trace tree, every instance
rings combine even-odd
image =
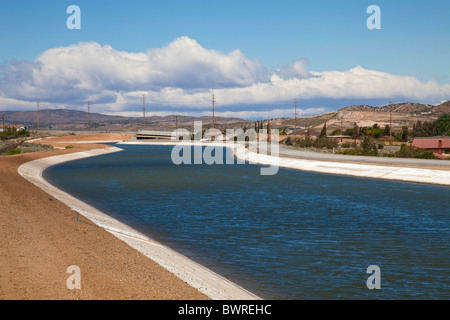
[[[334,130],[331,134],[331,136],[338,136],[342,134],[340,129],[338,129]]]
[[[390,134],[390,126],[388,125],[386,125],[383,131],[383,136],[390,136],[391,132]]]
[[[378,125],[379,124],[374,124],[371,128],[367,128],[366,130],[366,134],[374,137],[375,138],[379,138],[382,134],[382,132]]]
[[[413,126],[413,136],[416,137],[430,137],[435,136],[441,134],[438,132],[440,132],[439,128],[438,121],[432,121],[428,122],[428,121],[423,122],[423,123],[418,120]]]
[[[352,134],[354,141],[354,145],[355,151],[357,146],[356,139],[357,139],[359,130],[358,127],[357,123],[355,121],[353,131],[353,136]]]
[[[438,132],[438,135],[443,135],[441,134],[450,135],[450,114],[446,114],[442,116],[441,116],[436,120]]]
[[[408,127],[404,126],[402,126],[401,137],[401,141],[403,142],[407,142],[408,140]]]
[[[419,119],[413,126],[413,137],[420,137],[422,133],[422,123]]]
[[[425,136],[430,137],[439,135],[438,134],[438,129],[437,122],[435,121],[431,122],[424,122],[424,124],[423,124]]]
[[[374,140],[371,136],[365,136],[361,144],[362,150],[361,154],[364,155],[373,156],[377,156],[378,154],[378,149],[376,144]]]
[[[327,129],[326,122],[325,122],[323,127],[319,136],[319,138],[326,137],[327,137]]]

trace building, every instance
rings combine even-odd
[[[297,135],[293,132],[289,133],[288,136],[309,136],[315,138],[319,137],[321,132],[314,130],[311,129],[307,130],[303,129],[301,130],[297,130]]]
[[[412,146],[417,148],[426,149],[427,151],[431,151],[435,154],[441,155],[446,154],[450,154],[450,137],[446,136],[443,136],[439,137],[433,137],[419,138],[415,138],[412,142]]]
[[[9,129],[13,131],[18,132],[25,130],[28,128],[23,125],[19,125],[13,124],[15,125],[5,125],[5,129],[4,131],[2,126],[0,129],[0,132],[3,132],[8,130]]]

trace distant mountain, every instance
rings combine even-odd
[[[56,110],[49,109],[39,110],[39,123],[44,126],[48,125],[52,125],[73,122],[78,122],[82,121],[87,123],[88,119],[88,114],[87,112],[72,110],[62,109]],[[1,113],[4,114],[9,122],[20,122],[24,124],[30,124],[37,123],[37,111],[5,111]],[[91,121],[118,121],[128,119],[125,117],[111,116],[95,113],[91,113],[90,116]]]
[[[133,117],[113,116],[96,113],[87,114],[87,112],[74,110],[62,109],[47,109],[39,111],[39,128],[43,130],[73,130],[80,131],[89,129],[89,117],[92,131],[135,131],[143,128],[143,117]],[[201,121],[205,127],[212,124],[212,117],[197,117],[170,115],[165,117],[157,116],[146,117],[145,122],[145,129],[150,130],[173,130],[177,125],[181,128],[191,129],[195,121]],[[31,129],[36,129],[38,116],[36,111],[4,111],[0,114],[5,115],[6,124],[21,124],[26,126]],[[226,126],[230,128],[252,127],[254,122],[237,118],[215,117],[216,126],[219,128]]]
[[[401,103],[389,105],[381,107],[376,107],[365,105],[356,105],[343,108],[335,112],[324,113],[320,115],[304,117],[297,117],[297,125],[302,128],[308,127],[320,130],[325,122],[327,123],[327,129],[330,131],[341,128],[341,124],[344,129],[353,127],[355,122],[359,126],[371,126],[376,123],[382,127],[390,124],[392,118],[392,125],[394,129],[399,130],[403,125],[411,128],[418,120],[423,121],[432,121],[444,114],[450,114],[450,100],[439,105],[434,106],[417,103]],[[277,119],[272,122],[272,128],[294,127],[294,119]]]
[[[364,105],[355,106],[351,106],[338,110],[338,114],[344,115],[345,113],[354,112],[361,112],[384,113],[390,113],[391,109],[393,114],[403,114],[426,115],[424,114],[432,115],[437,117],[441,115],[450,113],[450,101],[448,101],[436,106],[420,104],[418,103],[402,103],[389,105],[381,107],[375,107]]]
[[[358,126],[371,126],[375,123],[383,126],[391,123],[391,110],[393,128],[410,127],[418,120],[425,121],[432,121],[444,114],[450,114],[450,100],[437,106],[414,103],[401,103],[378,107],[363,105],[348,106],[335,112],[330,112],[314,116],[298,117],[298,126],[320,129],[326,121],[328,130],[338,129],[341,125],[345,128],[352,127],[356,122]],[[47,109],[39,111],[39,123],[40,129],[65,130],[83,131],[88,129],[88,113],[83,111],[60,109]],[[90,113],[91,130],[95,131],[136,131],[143,128],[143,118],[137,117],[112,116],[95,113]],[[212,125],[212,117],[198,117],[170,115],[165,117],[157,116],[147,117],[145,121],[145,130],[173,130],[176,126],[190,130],[193,128],[194,121],[202,121],[204,128]],[[37,125],[37,111],[5,111],[0,113],[6,115],[6,122],[10,124],[22,124],[31,129],[35,129]],[[215,117],[216,127],[220,129],[231,128],[253,128],[255,122],[238,118]],[[294,118],[289,119],[276,119],[271,121],[271,128],[294,127]]]
[[[329,123],[339,129],[341,118],[346,127],[356,122],[360,126],[371,126],[376,123],[382,126],[389,125],[392,118],[392,126],[398,128],[405,126],[410,127],[419,120],[422,121],[431,121],[435,120],[440,116],[446,114],[450,114],[450,100],[439,105],[428,105],[417,103],[401,103],[389,105],[381,107],[375,107],[364,105],[347,107],[337,111]]]

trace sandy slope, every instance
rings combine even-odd
[[[207,297],[157,264],[106,231],[91,224],[76,221],[75,214],[71,209],[21,177],[17,172],[17,168],[23,163],[43,157],[80,151],[99,147],[99,145],[77,144],[73,149],[34,153],[0,158],[0,299],[207,299]],[[66,283],[68,277],[67,268],[72,265],[78,265],[81,269],[81,290],[68,290]]]

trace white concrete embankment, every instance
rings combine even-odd
[[[288,168],[330,174],[349,175],[359,177],[402,181],[444,185],[450,186],[450,170],[441,170],[414,168],[396,166],[376,165],[323,161],[300,159],[296,159],[285,157],[260,154],[239,148],[235,154],[237,158],[244,159],[249,162],[267,166]]]
[[[142,253],[212,299],[219,300],[255,300],[260,299],[259,297],[203,266],[193,261],[164,245],[155,241],[125,224],[113,218],[52,185],[43,178],[42,174],[45,169],[56,164],[83,158],[121,151],[122,149],[111,147],[106,149],[96,149],[88,151],[49,157],[36,160],[21,165],[18,169],[19,174],[60,201],[64,203],[76,212],[87,218],[98,226],[103,228]]]

